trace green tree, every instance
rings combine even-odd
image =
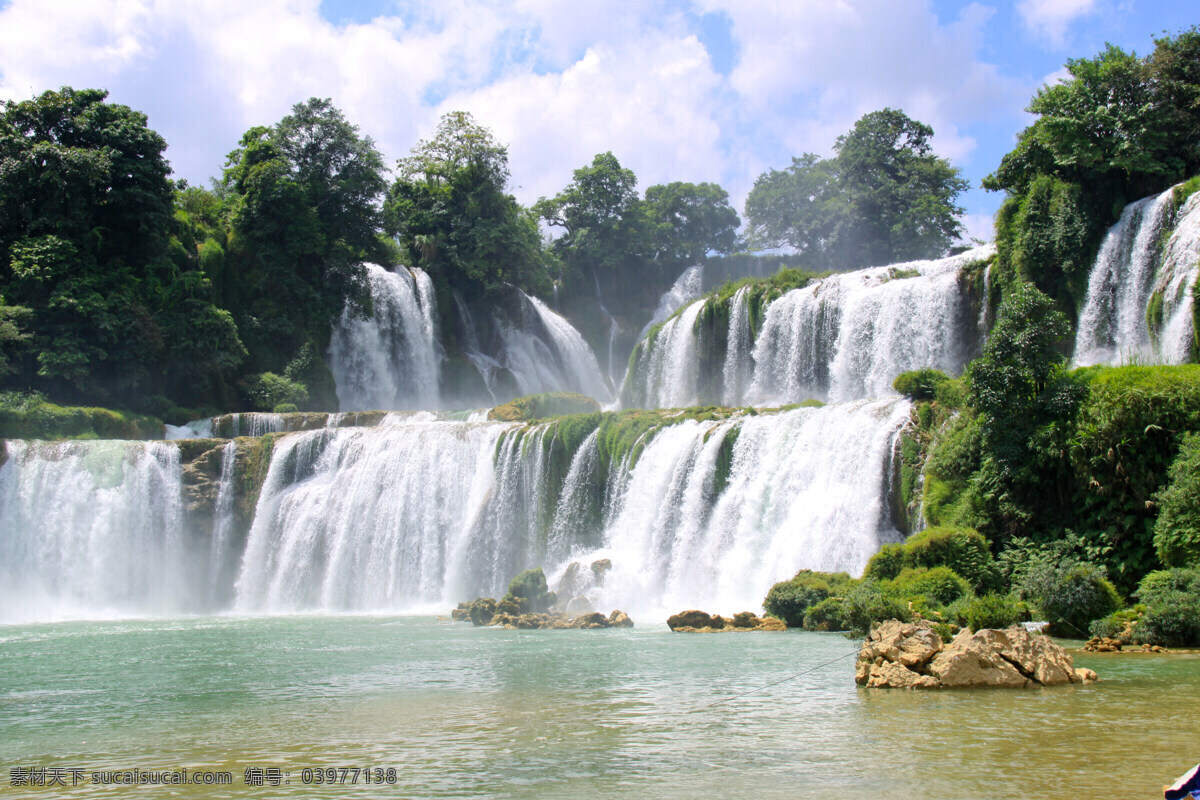
[[[0,292],[24,309],[22,325],[30,341],[9,382],[27,387],[33,385],[70,400],[136,405],[148,396],[168,389],[171,367],[195,355],[179,352],[180,343],[203,339],[205,355],[230,364],[240,358],[241,346],[231,321],[212,307],[203,273],[171,258],[171,237],[178,230],[173,207],[175,187],[169,179],[163,138],[147,127],[145,116],[124,106],[105,102],[105,91],[64,88],[28,101],[6,103],[0,121]]]
[[[1060,343],[1070,332],[1069,322],[1048,297],[1030,284],[1020,284],[1005,297],[981,358],[970,363],[966,375],[971,403],[981,413],[984,456],[979,480],[984,487],[992,530],[985,531],[992,539],[1005,541],[1030,525],[1043,531],[1061,524],[1070,507],[1071,474],[1065,452],[1072,418],[1086,392],[1067,373],[1065,359],[1059,349]]]
[[[834,158],[823,160],[810,153],[795,159],[789,169],[761,174],[747,199],[746,209],[751,241],[762,247],[792,246],[816,267],[842,269],[940,256],[963,231],[955,198],[968,187],[957,169],[931,151],[932,128],[888,107],[862,116],[851,131],[837,139]]]
[[[1027,110],[1038,118],[1021,133],[1016,147],[1003,158],[997,170],[982,181],[985,188],[1010,194],[997,217],[998,275],[1001,284],[1031,280],[1072,316],[1086,289],[1087,273],[1107,227],[1115,221],[1127,202],[1164,190],[1200,169],[1200,32],[1194,28],[1177,36],[1157,39],[1155,52],[1145,60],[1110,44],[1094,58],[1067,61],[1068,80],[1039,89]]]
[[[379,198],[386,186],[382,159],[369,137],[363,137],[327,99],[312,99],[296,105],[276,126],[251,128],[242,138],[239,147],[230,154],[220,187],[231,229],[231,247],[225,255],[226,285],[222,291],[238,300],[232,309],[250,348],[252,370],[279,371],[310,342],[322,351],[328,344],[332,325],[348,305],[362,315],[371,309],[363,262],[384,256],[377,234],[380,225]],[[327,407],[336,400],[322,392],[311,400]]]
[[[673,182],[669,184],[651,186],[646,189],[644,202],[652,231],[654,259],[673,265],[698,263],[710,253],[726,255],[735,251],[739,245],[737,231],[741,221],[729,202],[728,193],[717,184]]]
[[[409,156],[398,161],[399,176],[390,189],[385,207],[385,229],[398,238],[409,262],[427,270],[445,297],[449,289],[459,290],[469,299],[481,298],[507,284],[532,292],[549,290],[548,266],[534,214],[521,207],[507,189],[509,174],[506,148],[466,112],[452,112],[443,116],[433,139],[420,141]]]

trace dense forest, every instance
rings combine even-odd
[[[660,296],[686,266],[743,251],[739,217],[720,185],[676,182],[637,189],[637,177],[610,152],[598,154],[556,195],[523,208],[510,193],[507,148],[466,112],[447,113],[429,141],[419,141],[390,174],[377,148],[329,100],[309,99],[276,124],[247,130],[210,188],[171,180],[165,142],[136,110],[107,102],[105,91],[64,88],[27,101],[6,103],[0,121],[0,389],[20,393],[38,392],[59,402],[125,408],[177,422],[217,410],[297,408],[336,410],[338,397],[324,359],[333,326],[345,313],[366,317],[373,311],[363,263],[422,267],[433,279],[443,320],[449,320],[453,296],[484,306],[507,302],[509,286],[554,302],[595,345],[608,334],[599,306],[606,302],[630,339],[650,317]],[[953,200],[964,185],[956,170],[929,152],[930,129],[895,110],[867,114],[839,143],[838,176],[850,218],[861,256],[837,265],[823,229],[769,237],[766,230],[805,203],[802,185],[776,186],[775,171],[759,179],[772,196],[756,189],[748,204],[753,246],[792,244],[798,253],[784,260],[828,268],[940,254],[960,231]],[[440,338],[453,353],[457,331],[445,323]],[[879,217],[883,205],[904,218]],[[884,220],[868,231],[863,219]]]

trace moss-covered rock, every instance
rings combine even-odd
[[[491,409],[488,415],[488,420],[511,422],[525,422],[557,416],[584,414],[592,414],[600,411],[600,405],[596,400],[577,393],[555,392],[520,397],[500,406]]]
[[[162,438],[164,434],[163,422],[156,417],[102,408],[61,406],[47,402],[40,402],[21,409],[0,407],[0,438],[53,440],[72,439],[106,439],[149,440]]]

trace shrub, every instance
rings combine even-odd
[[[281,414],[286,413],[294,413],[299,410],[295,403],[288,402],[278,404],[272,409],[273,413]]]
[[[1051,634],[1086,638],[1091,621],[1108,615],[1120,608],[1122,602],[1113,584],[1107,580],[1101,567],[1088,562],[1081,562],[1067,565],[1043,564],[1028,570],[1017,592],[1022,598],[1034,601],[1050,623]]]
[[[1185,435],[1179,451],[1168,472],[1168,484],[1155,496],[1159,506],[1159,514],[1154,527],[1154,548],[1163,564],[1170,566],[1200,565],[1200,434]]]
[[[1167,646],[1183,647],[1200,645],[1200,597],[1193,593],[1170,591],[1162,594],[1157,601],[1146,604],[1145,613],[1134,629],[1133,637],[1134,643]]]
[[[931,400],[935,399],[938,387],[950,378],[940,370],[928,368],[912,371],[904,372],[897,376],[893,382],[893,389],[900,394],[905,395],[914,400]]]
[[[934,600],[938,606],[944,606],[972,593],[966,580],[948,567],[939,566],[934,568],[912,567],[904,569],[887,587],[893,594],[911,600],[922,596]]]
[[[867,579],[882,580],[892,580],[907,566],[907,555],[903,544],[885,544],[869,560],[864,571],[863,577]]]
[[[1160,601],[1169,594],[1177,592],[1190,593],[1200,597],[1200,569],[1175,568],[1167,570],[1161,570],[1152,572],[1143,577],[1138,586],[1136,595],[1141,602],[1148,603]]]
[[[1133,638],[1131,630],[1140,621],[1146,610],[1146,605],[1139,604],[1132,607],[1118,611],[1100,619],[1093,620],[1089,628],[1089,632],[1092,636],[1118,639],[1129,644]]]
[[[851,580],[846,573],[824,573],[807,570],[801,570],[794,578],[774,585],[768,593],[763,603],[764,609],[767,614],[782,620],[790,627],[802,627],[806,612],[808,608],[830,597],[835,589],[847,583]]]
[[[985,629],[1006,628],[1017,623],[1020,618],[1020,609],[1018,599],[1008,594],[991,593],[970,600],[966,607],[966,623],[974,631]]]
[[[242,384],[255,406],[256,410],[267,411],[282,403],[291,403],[298,406],[306,404],[308,399],[308,389],[302,384],[270,372],[265,372],[252,377]]]
[[[803,629],[813,631],[842,631],[849,630],[844,599],[836,597],[829,597],[809,607],[803,618]]]
[[[528,612],[539,613],[547,611],[556,602],[556,595],[548,590],[548,586],[542,567],[524,571],[515,577],[509,584],[504,600],[515,600],[523,611]]]
[[[999,582],[999,574],[986,539],[974,529],[949,526],[934,526],[913,536],[902,544],[885,545],[869,560],[863,577],[879,581],[895,579],[904,568],[917,567],[932,568],[947,567],[968,581],[972,590],[978,592],[994,588]]]
[[[864,580],[854,585],[845,595],[843,600],[844,622],[847,628],[858,635],[865,635],[870,629],[872,623],[892,619],[911,621],[912,613],[906,601],[884,590],[882,584],[872,580]]]

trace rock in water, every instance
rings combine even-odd
[[[700,632],[745,631],[786,631],[786,623],[773,617],[759,617],[750,612],[738,612],[732,619],[698,610],[688,610],[669,617],[667,623],[672,631],[685,633]]]
[[[981,686],[1018,688],[1028,686],[1094,682],[1099,679],[1092,670],[1074,668],[1072,657],[1049,637],[1016,627],[1000,630],[961,631],[949,644],[944,644],[929,622],[922,620],[908,623],[890,620],[874,626],[861,647],[856,668],[856,683],[872,688],[952,688]]]

